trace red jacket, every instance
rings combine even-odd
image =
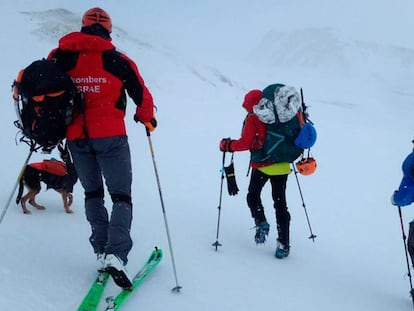
[[[99,36],[80,32],[73,32],[66,35],[59,40],[59,46],[50,52],[48,59],[54,60],[58,66],[70,75],[80,91],[84,94],[85,102],[85,113],[76,115],[73,122],[67,129],[67,139],[72,140],[80,138],[86,138],[86,132],[89,138],[97,138],[126,135],[126,130],[124,121],[126,106],[126,91],[136,104],[136,115],[140,121],[149,122],[154,116],[154,110],[153,99],[142,78],[135,63],[123,53],[116,51],[115,47],[110,40]]]
[[[257,150],[261,148],[264,142],[266,134],[266,126],[253,112],[253,107],[259,102],[262,97],[262,92],[259,90],[252,90],[246,94],[244,101],[242,106],[247,110],[248,114],[244,122],[242,131],[240,139],[231,141],[231,151],[244,151],[246,150],[253,151]],[[251,167],[255,168],[270,164],[263,164],[251,163]]]

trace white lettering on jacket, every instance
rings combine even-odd
[[[101,89],[101,85],[107,83],[108,83],[107,78],[105,77],[99,77],[88,76],[84,77],[72,77],[72,81],[77,85],[78,90],[84,93],[99,93]]]

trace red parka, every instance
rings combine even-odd
[[[257,150],[261,148],[264,142],[266,134],[266,126],[253,112],[253,107],[259,102],[262,97],[262,90],[253,90],[248,92],[245,96],[242,106],[244,108],[247,110],[248,114],[244,122],[242,131],[240,139],[231,141],[231,151],[244,151],[246,150],[253,151]],[[265,164],[251,163],[251,167],[255,168],[270,164]]]
[[[124,54],[116,50],[110,38],[104,38],[100,36],[81,32],[71,32],[60,39],[58,47],[50,52],[48,58],[56,62],[59,67],[69,74],[80,91],[84,94],[85,104],[84,114],[76,115],[73,122],[67,129],[67,140],[74,140],[80,138],[98,138],[125,135],[126,131],[124,119],[126,107],[126,91],[136,104],[136,117],[143,122],[149,122],[154,116],[154,110],[153,99],[142,78],[135,63]]]

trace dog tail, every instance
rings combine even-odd
[[[16,199],[16,204],[19,204],[23,193],[24,187],[23,176],[21,176],[21,178],[19,180],[19,188],[18,193]]]

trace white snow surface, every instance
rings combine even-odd
[[[130,100],[126,118],[133,160],[133,188],[134,218],[131,233],[135,244],[129,258],[128,271],[135,272],[156,245],[165,251],[163,261],[124,306],[122,310],[173,311],[199,310],[366,311],[412,310],[401,227],[397,209],[390,204],[390,197],[402,178],[401,163],[412,147],[413,131],[414,78],[413,1],[302,0],[152,1],[135,0],[111,1],[16,0],[2,3],[0,96],[4,106],[0,118],[2,140],[0,193],[1,209],[5,208],[20,170],[29,152],[27,145],[16,143],[15,115],[10,86],[18,71],[56,47],[58,38],[69,31],[79,30],[82,13],[92,6],[101,6],[110,13],[114,25],[113,42],[136,61],[157,105],[159,126],[151,136],[165,205],[163,214],[148,143],[143,126],[132,121],[134,103]],[[249,180],[246,176],[249,152],[236,153],[234,158],[240,194],[230,198],[224,183],[218,241],[223,244],[216,252],[211,244],[216,241],[222,154],[217,147],[222,137],[238,138],[245,112],[241,106],[244,95],[250,89],[262,89],[271,83],[283,83],[302,88],[318,133],[318,141],[312,152],[318,163],[317,171],[311,176],[298,176],[312,229],[317,238],[312,242],[294,173],[289,177],[287,193],[291,217],[291,255],[282,261],[275,258],[276,229],[269,184],[261,194],[271,228],[267,244],[255,246],[253,224],[245,199]],[[25,216],[14,202],[15,193],[0,228],[0,310],[33,311],[75,311],[95,276],[95,257],[88,241],[90,229],[84,214],[82,188],[79,182],[74,189],[74,215],[64,214],[59,194],[44,187],[37,199],[48,208]],[[163,215],[168,219],[180,293],[171,293],[176,284]],[[413,208],[402,209],[405,231],[414,215]],[[104,296],[114,295],[118,289],[111,281]],[[31,162],[57,155],[55,151],[52,155],[34,154]]]

